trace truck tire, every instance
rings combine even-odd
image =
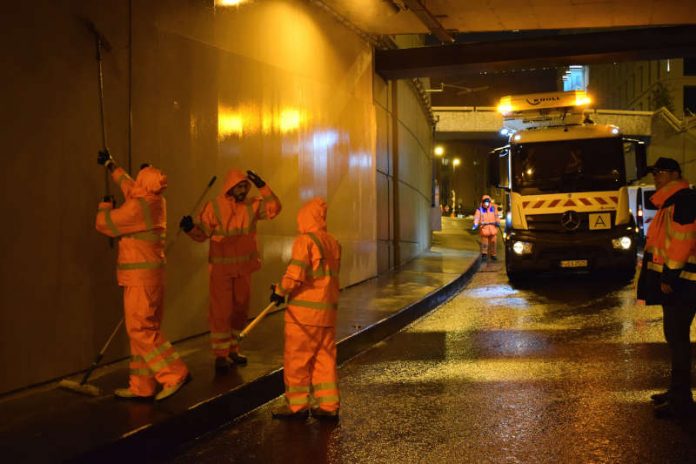
[[[636,270],[634,266],[630,268],[621,268],[617,269],[616,273],[614,274],[617,281],[622,282],[630,282],[634,279]]]
[[[524,279],[524,274],[520,271],[514,268],[510,265],[508,260],[506,258],[506,263],[505,268],[506,272],[509,282],[513,284],[522,282]]]

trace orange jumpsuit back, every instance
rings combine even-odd
[[[476,209],[474,217],[474,225],[479,226],[479,231],[481,239],[481,253],[485,255],[496,256],[497,252],[496,248],[499,219],[497,209],[490,196],[483,194],[481,201],[481,205]],[[490,202],[488,209],[483,204],[486,199]]]
[[[300,234],[293,243],[292,258],[276,290],[278,294],[289,298],[285,318],[284,374],[286,388],[285,397],[289,408],[294,412],[309,408],[312,391],[318,407],[326,411],[338,411],[340,403],[336,367],[336,322],[339,294],[339,277],[341,250],[339,243],[326,229],[327,205],[323,199],[315,198],[306,203],[299,211],[297,221]]]
[[[171,343],[166,340],[160,330],[163,314],[164,292],[164,267],[165,263],[164,246],[166,226],[166,203],[161,193],[167,188],[167,177],[156,168],[146,167],[140,171],[135,181],[120,167],[113,171],[112,178],[120,187],[126,199],[121,207],[114,209],[110,202],[100,202],[96,222],[96,230],[110,237],[119,238],[117,277],[119,285],[124,287],[124,306],[126,327],[130,340],[131,355],[130,370],[130,390],[138,396],[153,396],[158,382],[166,387],[181,383],[188,374],[188,370]]]
[[[273,219],[281,212],[281,203],[267,184],[260,188],[261,197],[248,198],[242,202],[237,202],[234,198],[226,196],[226,192],[247,178],[241,171],[233,169],[228,172],[221,194],[206,204],[199,217],[198,224],[187,234],[199,243],[210,239],[209,252],[210,292],[209,321],[212,349],[216,357],[226,357],[231,353],[238,353],[237,337],[244,327],[248,317],[251,286],[251,274],[262,266],[257,247],[256,234],[256,224],[258,220]]]

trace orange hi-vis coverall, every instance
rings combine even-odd
[[[474,226],[480,226],[481,248],[481,253],[493,256],[497,255],[496,245],[497,241],[498,225],[500,224],[497,209],[490,196],[483,194],[480,207],[476,209],[474,217]],[[484,207],[483,202],[488,199],[490,203],[488,208]]]
[[[673,304],[674,296],[687,296],[686,301],[691,302],[696,301],[696,223],[693,219],[694,198],[696,196],[686,180],[680,179],[668,183],[651,196],[650,201],[659,208],[651,224],[646,241],[645,251],[638,289],[639,298],[645,300],[647,304]],[[664,283],[673,287],[676,293],[668,295],[660,291],[660,283]]]
[[[319,408],[328,411],[337,411],[340,405],[336,366],[336,322],[339,294],[339,277],[341,250],[339,243],[326,229],[327,205],[322,198],[314,198],[304,205],[298,213],[298,227],[300,234],[293,243],[292,258],[275,292],[282,296],[288,296],[288,306],[285,317],[284,373],[286,402],[291,410],[295,412],[309,408],[311,391]]]
[[[155,392],[157,381],[165,387],[180,383],[188,376],[188,370],[171,343],[166,340],[160,330],[163,314],[164,292],[164,246],[166,226],[166,203],[161,193],[167,188],[167,177],[156,168],[146,167],[140,171],[135,181],[120,167],[113,171],[112,178],[120,187],[126,199],[121,207],[114,209],[111,202],[100,202],[96,222],[96,229],[107,236],[119,238],[117,277],[119,285],[124,287],[124,304],[126,328],[130,339],[131,357],[130,368],[130,390],[138,396],[152,396]]]
[[[238,202],[232,197],[225,195],[229,190],[241,182],[249,180],[240,170],[233,169],[228,172],[221,194],[206,204],[199,217],[199,223],[187,234],[193,239],[200,242],[210,239],[209,257],[210,293],[209,320],[212,348],[216,357],[225,357],[240,350],[236,339],[245,325],[248,317],[251,288],[251,274],[262,267],[258,252],[256,237],[256,224],[258,220],[272,219],[280,213],[282,204],[267,185],[260,188],[261,197],[248,198],[242,202]]]

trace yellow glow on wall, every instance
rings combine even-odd
[[[232,136],[240,137],[258,134],[268,135],[275,133],[286,134],[300,129],[307,121],[306,113],[302,110],[291,107],[287,107],[280,109],[264,109],[252,104],[244,104],[234,107],[220,105],[218,109],[218,139],[223,140]]]
[[[218,110],[218,139],[221,140],[234,135],[240,137],[244,134],[244,119],[241,113],[225,107],[220,107]]]
[[[273,120],[273,115],[268,112],[264,112],[261,116],[261,129],[263,134],[266,135],[272,133],[274,125]]]
[[[299,129],[302,120],[301,115],[299,111],[295,109],[285,109],[280,113],[279,124],[279,128],[281,133],[286,133],[295,130]]]
[[[245,2],[247,0],[215,0],[215,6],[225,7],[228,6],[237,6]]]

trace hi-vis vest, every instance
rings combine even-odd
[[[237,210],[230,226],[226,228],[224,224],[218,198],[210,201],[217,224],[211,230],[205,223],[201,223],[202,228],[211,238],[209,258],[209,264],[227,264],[244,266],[253,263],[259,263],[259,257],[255,238],[256,230],[256,214],[253,200],[247,200],[241,205],[235,205]]]
[[[499,223],[497,208],[495,205],[491,204],[488,209],[481,206],[475,211],[474,224],[479,225],[485,223],[487,224],[480,227],[480,234],[484,236],[497,236],[497,228],[494,224]]]
[[[135,183],[120,167],[112,174],[115,180],[121,187],[128,200],[120,207],[113,210],[112,203],[100,202],[96,223],[97,230],[106,235],[119,239],[119,247],[117,265],[117,278],[120,286],[151,286],[163,284],[165,260],[166,203],[162,195],[149,195],[145,197],[129,198],[128,193]]]
[[[289,294],[288,307],[285,318],[287,322],[324,327],[335,327],[338,305],[340,288],[339,279],[341,252],[340,246],[333,236],[325,231],[305,233],[297,238],[293,247],[293,256],[279,285],[277,292],[282,295]]]
[[[224,272],[237,273],[248,273],[259,270],[261,263],[257,248],[256,235],[256,225],[258,220],[273,219],[281,210],[280,202],[267,185],[260,189],[263,196],[248,199],[240,203],[218,197],[208,202],[200,216],[198,227],[202,233],[194,231],[190,234],[196,240],[210,239],[209,252],[209,262],[214,268]]]
[[[666,195],[666,199],[659,198],[660,207],[650,227],[645,248],[646,253],[650,258],[647,264],[648,269],[662,273],[666,267],[672,271],[678,271],[679,278],[691,281],[696,281],[696,223],[680,224],[674,220],[675,203],[669,202],[685,188],[689,187],[685,181],[683,186],[677,183],[663,187],[666,192],[656,192],[652,198],[661,194]]]
[[[690,190],[687,181],[674,181],[659,189],[650,199],[659,209],[649,229],[645,249],[645,253],[637,287],[637,296],[648,304],[660,304],[678,301],[696,303],[696,216],[696,193]],[[660,287],[662,283],[670,285],[674,291],[670,294],[663,294]]]

